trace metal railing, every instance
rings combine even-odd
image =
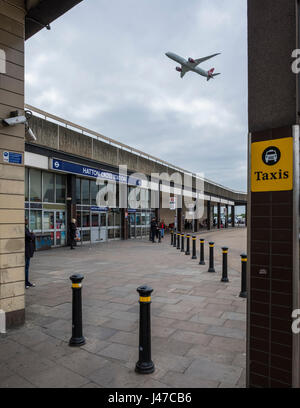
[[[162,159],[160,159],[154,156],[141,151],[123,143],[110,138],[99,133],[84,127],[42,110],[28,104],[25,104],[25,108],[44,118],[46,120],[50,119],[56,123],[70,129],[75,129],[85,136],[104,141],[119,148],[153,161],[160,164],[177,171],[192,175],[194,177],[201,180],[218,187],[236,194],[246,195],[247,193],[241,191],[237,191],[224,186],[209,179],[200,177],[198,174],[191,172],[180,167],[172,164]]]

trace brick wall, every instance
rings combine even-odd
[[[10,151],[24,153],[24,124],[13,127],[4,127],[0,124],[0,309],[6,311],[7,327],[24,322],[24,216],[24,166],[3,163],[3,151]],[[0,0],[0,43],[1,55],[5,57],[6,73],[0,73],[0,118],[8,117],[11,111],[24,109],[24,1],[18,0]]]

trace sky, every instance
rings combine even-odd
[[[26,42],[26,103],[76,123],[160,158],[194,173],[203,173],[206,178],[238,191],[247,191],[247,2],[239,0],[122,0],[84,0],[80,4],[51,24],[51,30],[43,30]],[[220,52],[219,56],[202,64],[203,69],[215,68],[221,75],[208,82],[203,77],[190,72],[182,79],[175,69],[176,63],[164,56],[168,50],[185,57],[198,58]]]

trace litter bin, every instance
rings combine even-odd
[[[36,234],[35,237],[36,237],[35,242],[36,251],[51,249],[52,242],[50,233],[43,233],[41,234]]]

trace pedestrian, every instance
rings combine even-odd
[[[72,250],[76,244],[75,240],[76,236],[77,227],[76,226],[76,220],[77,219],[73,218],[72,219],[69,226],[70,245],[70,247],[71,251]]]
[[[164,238],[165,224],[163,219],[160,225],[161,237],[162,238]]]
[[[31,287],[35,287],[35,284],[30,282],[29,279],[29,272],[30,260],[33,256],[35,249],[35,235],[31,232],[30,231],[28,227],[28,220],[29,219],[25,218],[25,288],[27,289]]]
[[[157,223],[155,218],[152,218],[150,227],[151,229],[151,239],[154,244],[155,241],[155,237],[157,233]]]

